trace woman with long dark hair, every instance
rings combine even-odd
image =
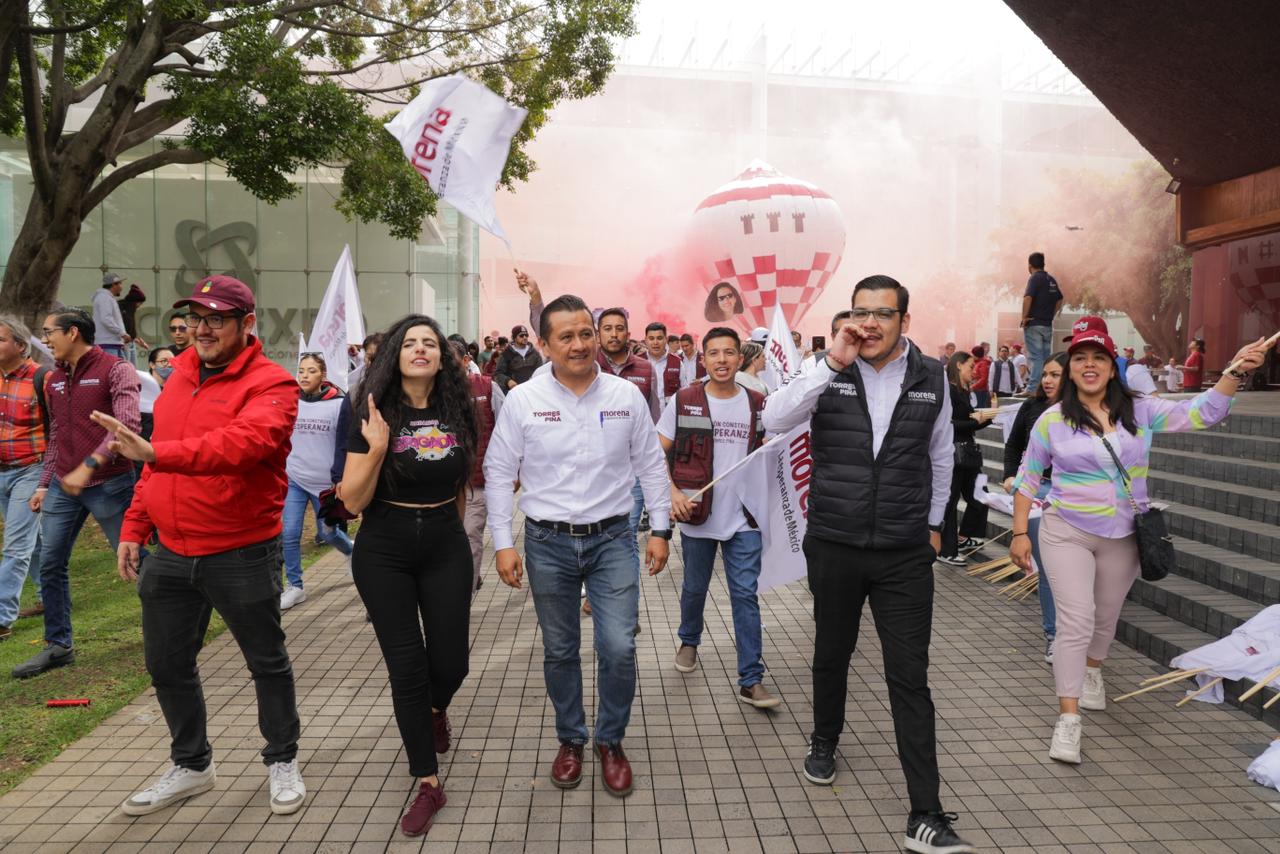
[[[345,468],[337,495],[350,513],[364,513],[353,552],[353,577],[377,635],[390,678],[395,716],[419,792],[399,822],[404,836],[424,835],[446,799],[438,777],[437,755],[451,747],[447,707],[468,671],[468,622],[473,573],[471,551],[463,525],[465,493],[476,452],[477,422],[466,372],[436,321],[424,315],[409,315],[390,327],[362,382],[363,399],[355,402]]]
[[[1036,421],[1015,483],[1014,518],[1010,555],[1017,565],[1030,572],[1032,552],[1028,522],[1032,502],[1046,473],[1051,470],[1051,487],[1040,531],[1040,550],[1057,611],[1057,639],[1053,668],[1060,713],[1050,745],[1050,759],[1074,764],[1081,762],[1081,710],[1105,710],[1105,690],[1101,669],[1112,642],[1123,601],[1140,570],[1135,534],[1135,512],[1147,509],[1147,473],[1152,433],[1208,428],[1224,419],[1244,373],[1226,374],[1215,386],[1191,399],[1178,402],[1133,395],[1119,380],[1115,348],[1102,318],[1086,317],[1076,324],[1058,403],[1051,405]],[[1262,339],[1236,354],[1246,372],[1263,364]]]
[[[971,525],[985,524],[985,513],[979,513],[975,505],[986,508],[974,499],[975,482],[982,465],[981,453],[976,442],[976,431],[991,420],[991,416],[985,413],[976,412],[970,402],[970,390],[976,361],[972,353],[961,351],[954,354],[946,364],[954,435],[956,465],[953,470],[951,492],[944,514],[939,560],[952,566],[965,566],[967,560],[958,554],[962,547],[971,548],[977,546],[967,538],[963,542],[959,540],[957,519],[959,499],[963,496],[966,501],[965,522]]]
[[[721,282],[709,291],[704,308],[704,317],[709,322],[716,323],[730,321],[736,316],[742,315],[745,309],[742,299],[737,289],[728,282]]]
[[[1014,481],[1028,445],[1032,427],[1047,408],[1055,402],[1068,361],[1067,353],[1062,351],[1052,355],[1044,364],[1039,383],[1029,399],[1020,406],[1013,423],[1004,449],[1004,490],[1012,494]],[[1028,520],[1028,533],[1039,578],[1038,592],[1042,613],[1042,627],[1046,643],[1044,657],[1047,663],[1053,663],[1056,640],[1056,616],[1051,586],[1045,574],[1039,544],[1040,516]],[[1042,500],[1048,496],[1051,472],[1045,471],[1037,497]]]

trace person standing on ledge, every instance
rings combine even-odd
[[[638,476],[655,527],[646,547],[646,565],[651,576],[661,572],[668,559],[670,498],[666,466],[648,403],[637,385],[600,368],[596,358],[597,336],[591,313],[580,298],[568,294],[550,302],[541,313],[539,335],[553,367],[512,391],[507,397],[487,451],[485,463],[486,497],[499,577],[509,586],[520,589],[524,568],[512,535],[513,493],[508,485],[521,482],[529,579],[543,640],[545,681],[555,712],[559,749],[551,770],[552,784],[569,789],[580,784],[584,747],[589,738],[583,702],[580,642],[579,593],[584,581],[592,608],[598,669],[595,743],[606,791],[620,798],[632,791],[632,771],[622,747],[636,689],[636,648],[634,632],[638,620],[639,564],[635,541],[628,524],[632,485]]]
[[[762,417],[766,431],[780,434],[810,420],[813,464],[807,533],[803,544],[816,624],[813,670],[814,727],[803,771],[809,781],[829,786],[836,778],[836,746],[844,725],[848,670],[857,639],[863,604],[869,598],[880,639],[899,756],[906,778],[911,807],[904,844],[908,850],[925,854],[960,854],[974,850],[951,829],[957,814],[942,812],[935,732],[935,711],[928,685],[928,652],[932,624],[934,580],[932,565],[940,550],[943,515],[949,495],[953,464],[952,414],[943,367],[904,337],[910,326],[908,290],[890,276],[876,275],[861,280],[854,289],[851,318],[834,337],[824,360],[768,397]]]

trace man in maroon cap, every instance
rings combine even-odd
[[[146,464],[124,521],[118,552],[118,571],[123,580],[139,582],[146,664],[172,737],[171,766],[153,785],[129,797],[121,806],[127,815],[145,815],[214,787],[213,752],[206,735],[206,710],[196,661],[212,611],[216,609],[233,633],[254,679],[270,784],[270,809],[280,815],[299,810],[306,796],[296,759],[300,727],[293,676],[279,609],[282,515],[287,486],[285,466],[298,407],[299,388],[289,373],[266,357],[257,337],[254,294],[244,283],[225,275],[200,280],[192,296],[177,302],[196,344],[173,361],[174,369],[154,407],[155,430],[149,442],[115,419],[97,412],[93,420],[116,435],[110,449]],[[155,553],[141,557],[140,549],[154,531],[160,543]]]

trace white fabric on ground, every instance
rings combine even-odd
[[[1173,659],[1169,666],[1178,669],[1194,669],[1206,666],[1210,669],[1195,678],[1201,688],[1219,676],[1229,680],[1249,679],[1258,682],[1280,667],[1280,605],[1273,605],[1264,609],[1226,637],[1183,654]],[[1223,703],[1222,683],[1195,699],[1202,702]],[[1280,688],[1280,679],[1274,679],[1270,684]]]

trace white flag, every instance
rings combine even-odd
[[[807,567],[802,545],[806,533],[810,479],[813,467],[810,443],[810,429],[807,421],[783,436],[775,437],[755,452],[735,475],[724,484],[737,493],[739,499],[760,527],[763,542],[762,567],[758,582],[759,592],[806,577]]]
[[[298,362],[299,366],[303,355],[308,351],[305,336],[303,332],[299,331],[298,336]]]
[[[365,333],[355,273],[348,245],[344,247],[322,300],[308,343],[307,350],[322,353],[326,363],[328,380],[346,392],[348,383],[348,344],[362,344]]]
[[[800,373],[801,367],[801,357],[795,345],[781,305],[775,305],[771,323],[770,333],[765,345],[765,367],[762,373],[762,379],[771,391],[783,386]]]
[[[399,140],[406,157],[436,193],[466,217],[510,245],[498,222],[494,205],[494,193],[509,153],[511,138],[524,121],[527,111],[513,106],[486,87],[458,74],[433,80],[423,85],[421,93],[383,127]]]

